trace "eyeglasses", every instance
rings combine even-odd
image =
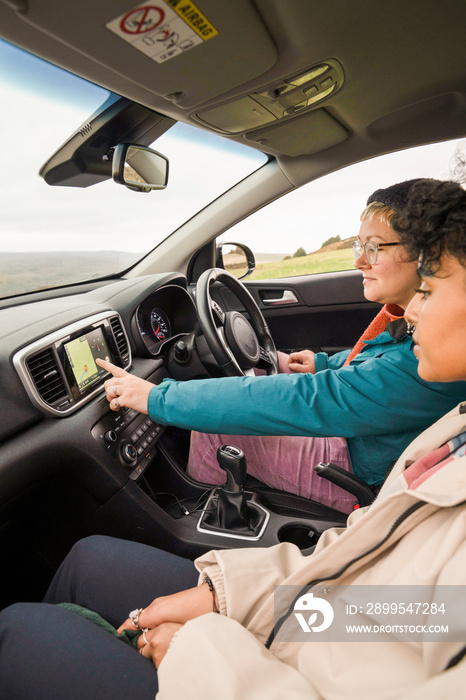
[[[352,243],[352,247],[354,255],[356,260],[361,256],[363,252],[365,253],[367,260],[371,265],[376,264],[378,259],[378,252],[379,248],[400,245],[400,242],[376,243],[372,241],[368,241],[363,245],[357,240]]]

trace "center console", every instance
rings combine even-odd
[[[195,481],[186,473],[185,458],[180,447],[183,437],[178,429],[166,428],[157,446],[157,453],[153,466],[147,469],[139,483],[132,482],[141,494],[141,504],[147,496],[152,500],[153,513],[157,513],[158,527],[169,533],[169,548],[177,554],[193,558],[210,549],[248,547],[268,547],[283,542],[295,544],[304,553],[310,553],[323,532],[330,527],[345,525],[346,515],[303,497],[274,490],[254,482],[249,476],[243,481],[245,475],[231,468],[226,470],[226,479],[223,486],[215,487]]]
[[[142,475],[156,456],[156,444],[163,432],[164,428],[153,421],[146,415],[141,414],[132,409],[123,408],[118,412],[109,412],[97,423],[93,426],[91,433],[94,438],[113,459],[130,471],[129,475],[131,479],[136,480]]]

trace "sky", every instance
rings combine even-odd
[[[166,191],[147,194],[135,193],[110,181],[88,188],[50,187],[37,175],[41,166],[108,96],[108,92],[36,59],[31,69],[30,57],[0,41],[0,130],[5,135],[0,172],[1,209],[0,218],[0,251],[63,250],[122,250],[139,253],[147,252],[172,231],[223,191],[265,162],[263,154],[201,131],[194,146],[189,137],[190,128],[180,123],[158,140],[154,147],[170,158],[170,181]],[[292,253],[301,245],[308,252],[318,249],[324,240],[336,235],[345,238],[357,233],[359,216],[370,193],[375,189],[414,177],[449,178],[457,142],[449,142],[393,154],[352,166],[308,185],[270,205],[230,231],[227,238],[246,243],[256,252]]]

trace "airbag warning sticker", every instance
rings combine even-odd
[[[217,31],[191,0],[156,0],[136,7],[106,24],[108,29],[156,62],[162,63],[192,48],[217,35]]]

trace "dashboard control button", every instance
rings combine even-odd
[[[133,466],[136,462],[138,454],[136,449],[130,442],[125,442],[120,445],[120,454],[123,461],[125,465],[129,466]]]
[[[117,435],[115,431],[116,430],[107,430],[104,436],[106,441],[110,443],[113,443],[117,441]]]

